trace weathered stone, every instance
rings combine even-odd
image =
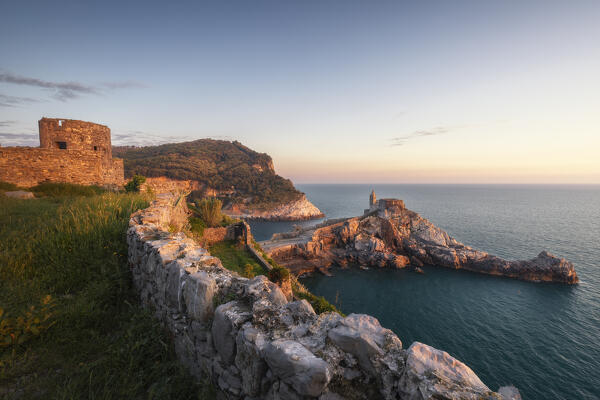
[[[319,396],[329,382],[330,378],[330,374],[327,363],[323,360],[317,357],[298,342],[290,340],[275,340],[267,345],[264,351],[265,360],[275,375],[293,387],[300,395]]]
[[[361,367],[371,373],[375,373],[376,369],[371,360],[373,357],[380,356],[384,354],[383,348],[388,340],[394,341],[397,348],[401,348],[401,341],[388,329],[382,328],[377,319],[371,316],[362,314],[352,314],[340,321],[340,325],[335,328],[330,330],[328,334],[329,339],[337,346],[343,350],[355,356],[359,361]]]
[[[244,322],[248,321],[252,317],[250,312],[240,303],[236,301],[232,301],[228,303],[220,305],[215,311],[214,319],[211,330],[214,346],[224,363],[231,365],[234,361],[236,349],[236,337],[238,330]]]
[[[205,322],[212,316],[214,308],[213,299],[217,291],[217,285],[215,279],[211,277],[208,273],[201,271],[188,276],[187,283],[184,288],[184,296],[188,315],[192,318],[201,322]]]
[[[261,356],[261,351],[265,344],[265,339],[264,334],[247,323],[239,332],[236,340],[237,350],[235,360],[235,364],[240,371],[242,379],[242,390],[246,395],[253,396],[260,395],[261,383],[267,371],[267,364]]]
[[[501,395],[503,400],[522,400],[522,398],[519,391],[516,387],[512,386],[503,386],[498,389],[498,394],[500,394]]]
[[[279,306],[287,304],[287,299],[279,287],[274,283],[268,280],[268,278],[263,275],[259,275],[248,282],[248,283],[245,289],[245,294],[255,300],[266,298],[275,305]]]
[[[19,190],[17,191],[10,191],[4,192],[4,195],[8,197],[20,199],[30,199],[35,198],[34,194],[32,192]]]
[[[415,341],[408,349],[405,370],[399,384],[399,389],[403,399],[410,400],[418,400],[434,398],[440,398],[474,400],[488,397],[493,393],[484,385],[471,369],[445,352]]]

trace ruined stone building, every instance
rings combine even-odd
[[[124,173],[123,160],[112,158],[111,135],[110,129],[106,126],[98,124],[76,120],[43,118],[39,122],[39,129],[40,147],[0,147],[0,180],[26,187],[34,186],[43,182],[64,182],[88,185],[122,185],[124,181]]]

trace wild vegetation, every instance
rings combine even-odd
[[[211,385],[199,385],[177,363],[170,338],[149,313],[140,307],[138,297],[132,288],[131,277],[127,264],[127,250],[125,235],[130,213],[147,205],[147,199],[139,194],[124,194],[106,193],[89,196],[74,196],[67,186],[64,191],[45,190],[46,198],[21,200],[0,196],[0,398],[107,399],[139,398],[156,399],[172,398],[191,399],[215,397]]]
[[[272,167],[272,158],[266,154],[256,152],[236,141],[232,142],[208,139],[201,139],[195,141],[144,147],[113,147],[113,154],[124,159],[125,173],[128,177],[138,174],[150,177],[166,176],[173,179],[194,180],[218,191],[229,191],[233,188],[231,199],[236,203],[247,199],[251,205],[258,207],[268,204],[280,203],[296,199],[302,194],[295,189],[291,181],[276,174]]]
[[[266,269],[261,266],[245,248],[232,241],[227,241],[227,240],[215,244],[210,247],[209,250],[212,255],[220,259],[224,267],[241,275],[241,276],[252,277],[259,275],[264,275],[267,273]]]

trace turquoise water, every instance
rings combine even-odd
[[[404,199],[408,208],[418,212],[462,242],[508,259],[532,258],[544,249],[574,262],[581,283],[575,286],[531,283],[433,267],[425,268],[425,275],[399,270],[333,269],[334,277],[315,275],[302,280],[314,292],[337,304],[346,313],[357,312],[375,315],[384,326],[394,330],[407,348],[413,341],[420,341],[444,350],[469,365],[492,390],[507,384],[517,385],[525,399],[600,399],[600,186],[502,186],[464,185],[297,185],[330,218],[359,215],[366,206],[371,188],[375,189],[379,198],[392,197]],[[293,223],[253,223],[253,232],[260,241],[274,232],[288,230]]]

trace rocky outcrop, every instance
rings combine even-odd
[[[174,338],[178,358],[198,380],[210,379],[221,391],[221,398],[236,399],[453,399],[465,398],[504,399],[501,395],[490,390],[463,364],[444,353],[424,345],[414,343],[407,351],[394,333],[382,327],[376,319],[368,315],[352,314],[346,317],[331,312],[317,315],[306,300],[288,301],[278,286],[262,275],[249,280],[224,269],[220,261],[182,233],[169,233],[169,227],[180,226],[185,215],[185,202],[170,194],[163,194],[147,209],[132,215],[127,236],[129,251],[128,257],[134,282],[142,301],[169,330]]]
[[[481,251],[476,250],[459,242],[418,214],[405,208],[402,203],[388,199],[383,199],[369,209],[364,216],[351,218],[331,224],[312,228],[301,229],[294,232],[275,236],[272,240],[261,243],[266,252],[279,263],[288,266],[294,273],[299,274],[313,270],[322,270],[332,265],[345,266],[349,264],[357,264],[362,266],[402,268],[410,266],[416,269],[426,264],[533,281],[559,282],[573,284],[579,281],[573,265],[564,259],[544,251],[531,260],[508,261]]]
[[[223,209],[224,213],[232,217],[237,218],[262,220],[277,221],[296,221],[323,218],[324,214],[302,194],[299,198],[291,202],[277,205],[266,209],[262,209],[254,208],[250,206],[242,204],[235,204]]]

